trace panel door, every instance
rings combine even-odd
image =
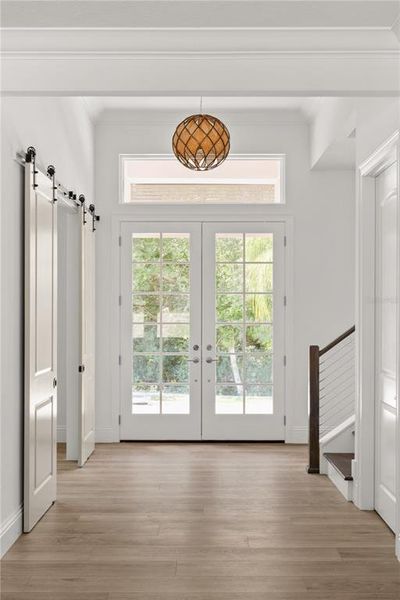
[[[121,384],[121,423],[120,436],[122,440],[193,440],[201,438],[201,225],[186,223],[124,223],[121,232],[121,349],[120,362]]]
[[[376,509],[392,530],[395,530],[396,510],[396,439],[398,394],[397,367],[398,356],[397,335],[399,327],[398,298],[398,257],[399,247],[397,235],[398,208],[397,203],[397,163],[393,163],[376,178],[376,213],[377,219],[376,254],[376,408],[375,412],[376,428],[376,464],[375,501]]]
[[[25,168],[25,441],[24,474],[24,531],[28,533],[56,499],[56,465],[57,371],[57,203],[53,202],[53,184],[51,179],[36,170],[34,162],[27,162]]]
[[[80,373],[81,375],[80,388],[79,429],[79,453],[78,464],[82,467],[95,449],[95,234],[92,216],[86,213],[85,207],[82,206],[83,214],[81,230],[81,355]]]
[[[203,416],[202,439],[229,440],[284,440],[284,225],[279,223],[208,223],[203,225]]]

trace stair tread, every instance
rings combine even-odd
[[[339,473],[346,481],[352,481],[353,479],[351,472],[351,464],[354,457],[354,453],[324,453],[324,456],[328,461]]]

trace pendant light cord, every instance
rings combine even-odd
[[[200,114],[203,114],[202,110],[203,108],[203,98],[201,95],[200,100]]]

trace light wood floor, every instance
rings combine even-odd
[[[307,475],[305,447],[275,444],[125,444],[99,445],[86,467],[81,470],[63,460],[60,464],[59,500],[30,534],[21,537],[2,562],[2,600],[340,600],[400,600],[400,567],[394,556],[394,536],[375,513],[359,511],[344,499],[325,477]]]

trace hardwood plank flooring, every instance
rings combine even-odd
[[[1,600],[400,600],[400,565],[394,556],[394,536],[375,513],[359,511],[342,497],[326,477],[306,474],[306,447],[278,444],[178,443],[97,444],[95,453],[82,470],[64,460],[63,447],[59,456],[58,501],[30,534],[22,536],[1,562]]]

